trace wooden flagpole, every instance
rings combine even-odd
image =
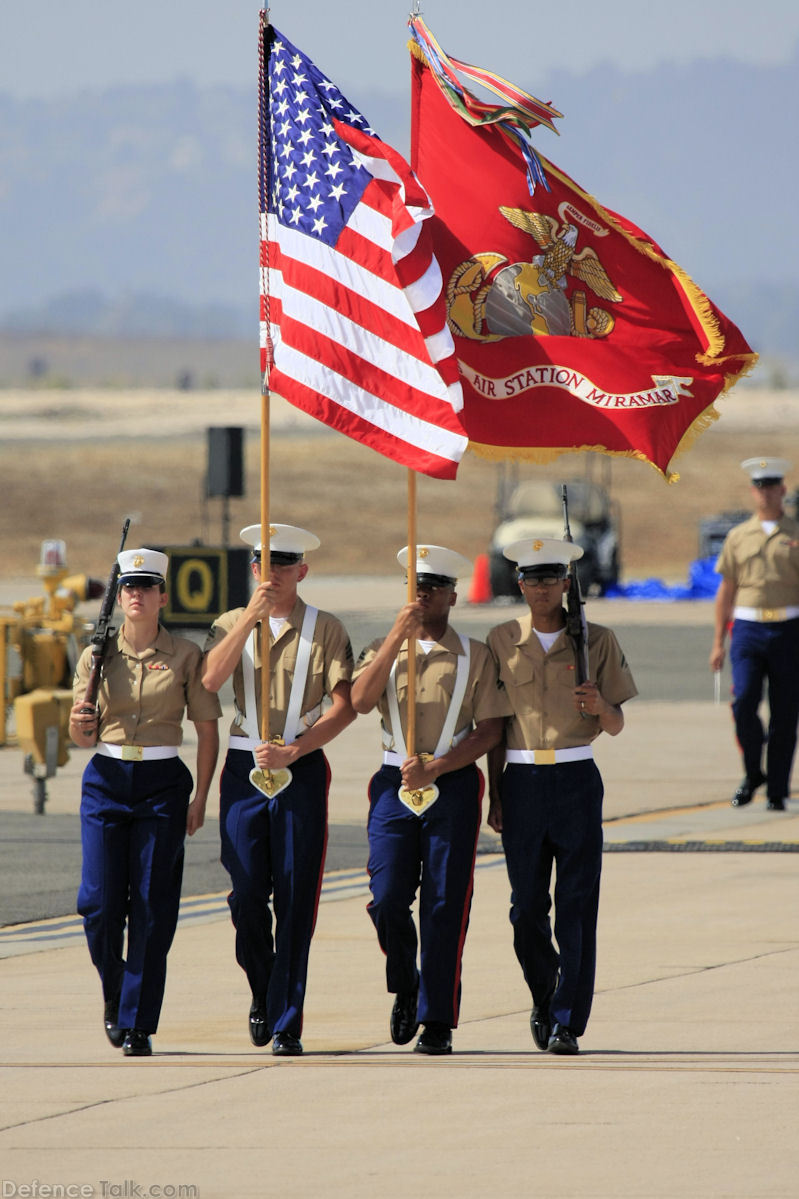
[[[416,473],[409,467],[407,488],[408,500],[407,525],[408,557],[407,580],[407,603],[414,603],[416,599],[417,582],[416,573],[417,508]],[[415,743],[416,729],[416,706],[415,702],[416,684],[416,639],[414,635],[407,640],[407,679],[408,677],[406,748],[408,757],[414,756],[416,749]],[[418,17],[420,13],[420,0],[414,0],[413,16]],[[416,156],[416,146],[412,137],[411,152],[411,167]]]
[[[265,323],[266,361],[262,385],[260,479],[260,515],[261,537],[260,571],[261,581],[268,577],[270,566],[269,485],[270,443],[270,409],[269,370],[272,359],[271,331],[269,305],[268,244],[268,203],[269,190],[267,142],[268,136],[268,89],[265,58],[267,37],[270,21],[270,10],[266,6],[259,14],[259,210],[267,227],[259,230],[259,237],[263,237],[266,249],[261,259],[261,288],[264,300],[264,311],[261,318]],[[268,620],[260,622],[261,696],[261,710],[260,731],[262,741],[268,742],[270,737],[270,653]]]
[[[261,543],[260,568],[261,582],[268,578],[270,567],[269,483],[270,443],[270,399],[269,388],[265,386],[262,392],[261,419],[260,505]],[[260,728],[262,742],[268,742],[270,738],[270,649],[268,619],[260,621],[261,695],[261,715]]]
[[[410,467],[407,472],[408,481],[407,486],[407,523],[408,553],[407,576],[407,603],[414,603],[416,599],[416,542],[417,538],[416,517],[416,474]],[[407,644],[407,713],[406,748],[408,757],[415,755],[416,718],[415,696],[416,688],[416,634],[409,637]]]

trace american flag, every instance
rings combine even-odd
[[[365,119],[315,65],[271,26],[265,26],[261,96],[261,353],[265,387],[321,421],[410,468],[436,477],[453,478],[467,443],[458,415],[463,403],[453,340],[447,326],[442,276],[433,253],[427,220],[433,212],[428,196],[402,157],[374,134]]]

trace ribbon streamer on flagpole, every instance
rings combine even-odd
[[[530,139],[532,129],[542,125],[558,134],[554,120],[563,116],[551,103],[539,100],[497,74],[447,55],[415,9],[409,20],[411,36],[410,50],[427,63],[439,87],[459,114],[472,126],[496,125],[519,147],[526,165],[529,192],[533,196],[537,182],[550,190],[543,167]],[[505,102],[501,105],[489,104],[479,100],[459,79],[457,72],[488,89]]]

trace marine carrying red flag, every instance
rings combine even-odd
[[[495,108],[477,103],[452,70],[453,65],[418,18],[412,20],[412,162],[434,205],[433,241],[446,286],[449,327],[454,336],[464,391],[463,421],[473,450],[486,457],[524,457],[544,462],[564,452],[591,450],[646,459],[670,479],[669,462],[718,416],[712,405],[757,359],[738,329],[644,231],[602,205],[531,147],[529,129],[557,112],[544,105],[538,120],[531,120],[532,106]],[[511,97],[510,85],[491,77],[501,95]],[[480,79],[478,70],[456,62],[458,69]]]
[[[263,26],[260,123],[261,244],[261,347],[265,387],[319,420],[412,469],[438,477],[453,478],[467,441],[458,416],[462,395],[452,336],[448,330],[441,274],[432,250],[430,200],[401,156],[375,136],[365,119],[315,65],[270,25]]]

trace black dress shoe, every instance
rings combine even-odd
[[[765,776],[761,774],[755,779],[749,779],[749,776],[745,777],[735,793],[731,801],[731,806],[738,807],[745,806],[751,802],[756,790],[760,786],[766,781]]]
[[[785,802],[784,798],[767,799],[766,809],[770,811],[786,811]]]
[[[418,985],[412,992],[397,992],[390,1019],[390,1032],[392,1041],[396,1044],[401,1045],[408,1044],[413,1038],[418,1030],[419,1024],[417,1016]]]
[[[444,1055],[452,1052],[452,1039],[450,1027],[443,1023],[431,1022],[426,1025],[414,1048],[414,1052],[429,1055]]]
[[[265,997],[253,996],[248,1023],[251,1042],[257,1047],[265,1047],[271,1039],[272,1035],[268,1026]]]
[[[576,1036],[566,1025],[556,1022],[549,1040],[548,1047],[548,1052],[558,1055],[575,1055],[579,1053],[579,1048]]]
[[[536,1004],[532,1010],[530,1020],[531,1032],[536,1046],[542,1051],[547,1051],[552,1030],[551,1023],[551,1003],[557,987],[558,978],[557,973],[550,988],[540,1004]]]
[[[149,1034],[143,1030],[134,1028],[126,1031],[122,1047],[124,1056],[152,1056],[152,1051],[151,1040]]]
[[[104,1007],[104,1026],[107,1037],[112,1046],[116,1048],[121,1048],[124,1042],[127,1030],[119,1027],[117,1022],[118,1018],[119,999],[106,1001]]]
[[[276,1056],[299,1056],[303,1054],[303,1047],[299,1038],[287,1032],[275,1032],[273,1036],[272,1049],[272,1054]]]

